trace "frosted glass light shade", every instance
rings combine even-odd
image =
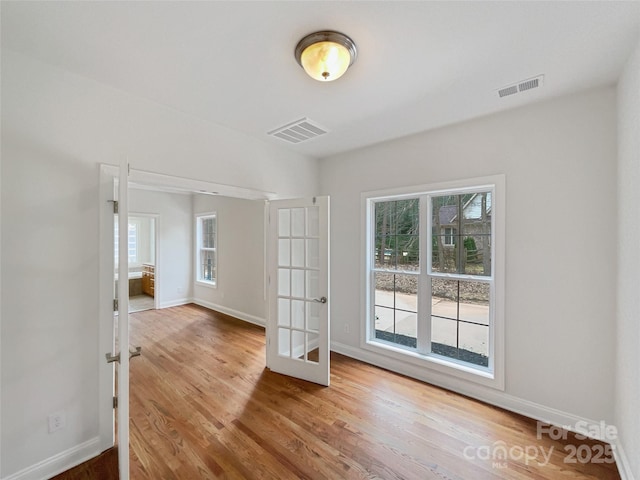
[[[337,79],[345,73],[350,63],[350,55],[348,50],[342,45],[335,43],[326,41],[313,44],[305,49],[302,53],[301,58],[301,64],[308,75],[317,80],[322,81],[331,81]]]
[[[335,80],[344,74],[349,67],[355,60],[357,54],[354,42],[341,33],[329,31],[312,33],[301,40],[295,50],[296,59],[310,77],[323,82]]]

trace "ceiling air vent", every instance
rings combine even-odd
[[[500,97],[502,97],[518,93],[518,89],[516,85],[508,87],[506,87],[497,91]]]
[[[306,118],[301,119],[268,132],[268,135],[274,136],[290,143],[300,143],[328,133],[328,131],[314,123],[310,120]]]
[[[524,80],[515,84],[507,86],[497,90],[498,95],[500,98],[536,88],[543,86],[544,75],[540,75],[530,79]]]

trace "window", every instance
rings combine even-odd
[[[128,223],[128,260],[129,264],[138,262],[138,225],[135,223]],[[119,239],[119,230],[118,217],[115,215],[114,228],[114,244],[115,264],[118,265]]]
[[[443,227],[442,229],[442,233],[444,238],[444,242],[443,242],[445,246],[453,246],[455,245],[456,235],[457,233],[455,228],[449,227]]]
[[[384,192],[363,195],[367,229],[366,254],[365,337],[363,346],[400,358],[406,357],[413,363],[431,366],[469,378],[480,377],[482,382],[502,388],[502,368],[496,362],[496,356],[502,359],[502,307],[495,299],[502,301],[502,269],[503,204],[496,219],[496,195],[501,198],[503,177],[490,177],[496,182],[488,184],[480,181],[458,182],[445,188],[441,186],[391,194]],[[500,246],[500,258],[496,257],[496,245]],[[495,377],[496,367],[500,378]]]
[[[196,280],[206,285],[215,286],[217,282],[217,217],[215,213],[212,214],[200,215],[196,217],[196,232],[197,246],[196,244],[197,257]]]

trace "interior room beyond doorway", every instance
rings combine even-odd
[[[128,272],[129,292],[129,312],[136,312],[155,308],[156,256],[156,218],[148,215],[130,214],[128,221],[127,248],[129,264]],[[117,266],[118,243],[118,224],[117,217],[115,217],[114,230],[114,249]],[[119,277],[119,272],[115,273]]]

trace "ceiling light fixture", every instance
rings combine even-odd
[[[306,36],[300,40],[295,49],[295,58],[309,76],[316,80],[325,82],[335,80],[342,76],[354,62],[357,56],[357,52],[355,44],[350,38],[341,33],[333,31],[319,31]]]

